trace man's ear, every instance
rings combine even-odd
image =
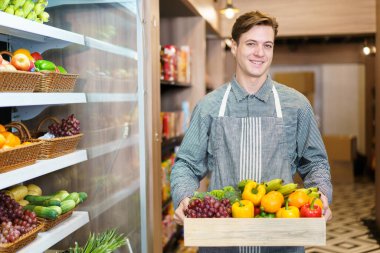
[[[234,56],[235,57],[236,57],[237,43],[235,40],[230,40],[232,41],[231,46],[231,52]]]

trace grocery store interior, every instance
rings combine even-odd
[[[230,49],[231,28],[237,16],[249,11],[258,10],[276,17],[279,25],[270,72],[272,79],[296,89],[308,99],[313,109],[329,158],[333,195],[331,206],[333,219],[326,224],[324,245],[305,245],[306,253],[349,253],[380,252],[380,178],[375,172],[380,169],[380,136],[376,130],[380,122],[380,77],[376,71],[380,63],[380,55],[375,52],[380,46],[378,28],[380,24],[380,1],[329,0],[302,1],[259,0],[87,0],[2,0],[0,4],[0,252],[44,253],[85,252],[152,253],[197,253],[199,245],[185,245],[184,228],[173,221],[174,209],[170,188],[170,175],[176,155],[190,122],[192,111],[201,98],[229,81],[234,75],[235,61]],[[207,191],[207,176],[201,183],[199,191]],[[302,180],[295,174],[295,180],[302,189]]]

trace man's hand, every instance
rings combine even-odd
[[[187,209],[190,199],[190,198],[186,197],[188,198],[183,199],[180,203],[178,207],[175,211],[174,217],[174,221],[179,225],[183,225],[183,221],[185,217],[184,211]]]
[[[323,208],[322,213],[325,218],[326,222],[332,219],[332,211],[330,210],[327,197],[322,193],[320,191],[320,199],[321,199],[323,204]]]

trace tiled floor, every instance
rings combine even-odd
[[[338,184],[334,185],[333,202],[331,206],[333,213],[333,220],[327,224],[327,247],[310,247],[306,249],[306,253],[365,253],[369,252],[376,253],[380,253],[380,240],[379,233],[376,232],[375,225],[374,209],[375,205],[375,187],[373,181],[361,180],[361,182],[350,184]]]

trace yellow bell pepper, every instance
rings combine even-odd
[[[254,206],[259,206],[261,202],[262,197],[266,194],[266,189],[264,184],[257,184],[257,182],[251,181],[253,182],[248,182],[244,188],[244,190],[242,194],[242,199],[244,200],[248,200],[252,202]]]
[[[254,207],[252,202],[248,200],[241,200],[237,202],[235,202],[232,206],[232,217],[235,218],[253,218],[254,216]]]
[[[281,208],[278,212],[277,210],[276,217],[279,218],[298,218],[300,217],[300,213],[298,208],[294,206],[288,206],[288,199],[286,199],[285,203],[285,207]]]

